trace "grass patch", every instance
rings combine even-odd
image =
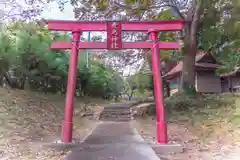
[[[229,93],[221,94],[211,94],[197,95],[193,97],[178,93],[175,95],[165,99],[165,113],[167,122],[185,126],[190,129],[198,136],[204,141],[208,141],[214,139],[220,139],[226,136],[233,141],[240,138],[239,130],[240,126],[240,94]],[[145,107],[141,107],[138,112],[142,114],[140,116],[155,116],[156,112],[154,104],[150,104]]]
[[[235,139],[239,136],[240,118],[240,94],[227,93],[225,94],[219,94],[214,95],[210,94],[202,95],[198,95],[195,97],[191,97],[181,94],[177,94],[174,96],[170,97],[165,100],[165,106],[167,114],[167,118],[168,122],[173,123],[182,124],[186,126],[191,126],[193,132],[205,142],[215,139],[220,139],[224,137],[228,137],[228,142],[237,140]]]

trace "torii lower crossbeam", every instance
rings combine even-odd
[[[152,49],[152,67],[154,86],[154,94],[156,105],[157,136],[157,142],[161,144],[165,144],[168,142],[167,137],[167,130],[164,113],[163,95],[162,86],[162,81],[160,73],[160,49],[164,50],[168,50],[179,49],[179,43],[175,42],[158,42],[158,32],[175,31],[180,31],[182,28],[184,22],[180,20],[164,21],[128,22],[114,22],[110,21],[92,22],[87,21],[83,22],[77,21],[68,21],[51,20],[47,21],[50,30],[60,31],[72,31],[72,42],[54,42],[50,45],[52,49],[71,49],[68,77],[66,98],[65,111],[62,130],[62,143],[70,143],[72,140],[72,119],[73,113],[74,97],[76,82],[76,75],[78,55],[79,49],[107,49],[111,50],[132,49]],[[150,37],[150,41],[146,42],[121,42],[121,31],[145,31],[149,32]],[[107,31],[107,42],[80,42],[80,31]]]
[[[152,47],[153,46],[153,42],[125,42],[123,43],[122,44],[122,49],[148,49]],[[96,49],[108,49],[106,42],[79,42],[78,44],[78,48],[81,49],[89,49],[87,48]],[[180,47],[178,42],[158,42],[158,48],[162,49],[163,50],[167,50],[176,49]],[[70,42],[54,42],[51,44],[51,48],[54,49],[71,49],[72,47],[72,43]]]

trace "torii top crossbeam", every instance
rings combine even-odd
[[[132,22],[126,21],[78,21],[56,20],[47,20],[49,30],[62,31],[82,32],[85,31],[107,31],[107,42],[78,42],[78,49],[86,49],[90,48],[95,49],[107,49],[111,50],[130,49],[146,49],[152,47],[152,42],[121,42],[121,31],[133,31],[148,32],[149,29],[159,31],[157,32],[176,31],[181,31],[184,21],[180,20],[153,21],[130,21]],[[178,42],[159,42],[158,47],[164,50],[177,49],[180,47]],[[69,42],[53,42],[50,48],[57,49],[71,49],[73,43]]]
[[[124,31],[147,31],[150,29],[162,31],[174,31],[181,30],[183,25],[184,21],[180,20],[174,20],[154,21],[81,21],[61,20],[48,20],[47,22],[50,30],[63,31],[71,31],[75,30],[84,31],[106,31],[107,29],[107,24],[113,23],[114,22],[121,23],[121,30]]]

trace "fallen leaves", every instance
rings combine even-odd
[[[16,90],[9,90],[0,88],[0,159],[23,160],[31,159],[44,160],[48,159],[51,160],[61,160],[70,152],[60,152],[53,149],[45,148],[45,144],[51,143],[60,138],[61,130],[61,123],[63,118],[64,108],[64,98],[63,96],[47,94],[40,94],[35,92],[31,92]],[[88,102],[84,99],[76,100],[74,114],[74,134],[76,137],[83,136],[93,128],[96,121],[86,119],[81,116],[84,114],[94,115],[101,111],[101,101],[88,98]]]

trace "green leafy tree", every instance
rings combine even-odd
[[[39,91],[57,93],[66,94],[66,89],[69,61],[69,51],[50,50],[50,44],[52,40],[60,41],[63,40],[70,40],[70,36],[67,34],[61,34],[57,32],[50,34],[50,33],[45,25],[32,22],[17,21],[10,24],[0,32],[0,39],[2,43],[0,45],[0,59],[1,63],[0,70],[0,81],[2,86],[4,79],[8,85],[13,88],[28,89]],[[82,96],[87,95],[105,98],[109,100],[119,96],[122,92],[123,80],[121,76],[109,66],[103,64],[98,60],[91,62],[91,67],[88,67],[79,63],[77,70],[76,95]]]

